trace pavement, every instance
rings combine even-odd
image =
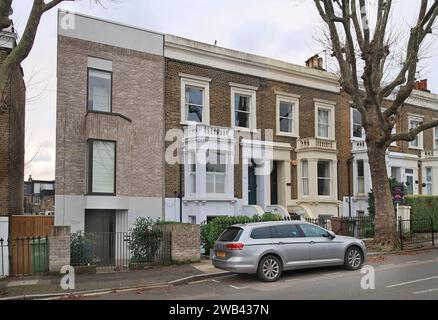
[[[208,279],[201,280],[178,286],[169,286],[156,288],[152,290],[139,290],[123,292],[113,292],[108,294],[77,297],[77,299],[92,300],[240,300],[366,300],[386,300],[390,299],[401,300],[438,300],[438,250],[433,249],[411,252],[405,252],[388,255],[374,255],[370,257],[362,271],[347,271],[338,267],[285,272],[280,280],[274,283],[268,283],[260,282],[255,276],[230,274],[223,275]],[[368,281],[364,276],[370,275],[370,269],[375,273],[374,281]],[[368,284],[368,289],[364,290],[360,283]]]
[[[61,276],[30,277],[0,280],[0,299],[80,299],[152,300],[171,299],[191,300],[196,299],[219,299],[223,300],[244,299],[256,299],[260,300],[279,299],[427,299],[438,299],[438,249],[423,249],[414,251],[406,251],[387,254],[372,253],[368,255],[366,266],[373,266],[375,274],[375,290],[363,290],[360,285],[364,275],[359,271],[347,271],[338,267],[285,272],[282,278],[277,283],[262,283],[255,276],[234,274],[214,268],[207,258],[198,263],[156,267],[141,271],[118,272],[89,275],[75,275],[75,290],[67,291],[60,289]]]
[[[202,279],[206,277],[221,275],[227,273],[213,267],[209,259],[202,259],[201,262],[189,264],[162,266],[154,267],[146,270],[121,272],[101,273],[85,275],[75,275],[75,290],[66,291],[61,288],[61,279],[63,275],[55,276],[30,277],[16,278],[8,278],[0,281],[0,299],[30,299],[47,298],[54,296],[88,293],[114,292],[115,290],[140,289],[138,288],[146,289],[165,286],[182,284],[191,281]]]

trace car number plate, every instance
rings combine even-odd
[[[226,252],[221,251],[217,251],[216,254],[216,256],[224,258],[225,256],[226,258]]]

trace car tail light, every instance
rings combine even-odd
[[[231,244],[227,244],[226,247],[227,249],[232,250],[242,250],[244,248],[244,244],[242,243],[233,243]]]

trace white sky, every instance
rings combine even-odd
[[[314,39],[322,27],[313,0],[125,0],[117,0],[116,4],[108,5],[104,8],[90,4],[91,0],[83,0],[72,3],[68,2],[58,7],[164,33],[168,33],[213,44],[216,39],[220,46],[279,59],[302,65],[307,58],[323,49],[320,43]],[[56,9],[44,15],[42,19],[33,50],[23,64],[27,89],[28,102],[26,106],[26,159],[30,159],[39,150],[37,156],[26,169],[26,177],[30,174],[36,179],[54,179],[55,175],[56,82]],[[14,12],[13,19],[19,34],[23,32],[33,0],[15,0],[13,4]],[[438,92],[438,60],[436,51],[428,53],[431,57],[420,74],[421,78],[429,78],[431,91]],[[398,18],[408,16],[418,11],[418,1],[395,0]],[[402,26],[406,27],[408,19],[401,18]]]

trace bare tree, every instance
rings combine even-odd
[[[414,89],[421,50],[434,27],[438,13],[438,0],[421,0],[418,15],[413,26],[409,31],[404,55],[404,61],[395,74],[393,69],[389,77],[386,69],[390,63],[391,49],[394,49],[389,26],[389,21],[394,12],[393,0],[377,0],[375,6],[371,9],[370,2],[365,0],[314,0],[319,13],[327,27],[331,50],[339,65],[341,87],[349,95],[362,116],[368,150],[373,190],[375,190],[376,215],[375,220],[375,242],[383,248],[391,249],[398,245],[398,241],[392,196],[388,181],[385,157],[387,148],[395,141],[413,141],[419,133],[438,125],[438,120],[423,124],[407,132],[392,134],[392,130],[400,117],[404,103],[409,97]],[[375,23],[370,27],[370,11],[375,15]],[[385,103],[390,104],[382,113]]]

